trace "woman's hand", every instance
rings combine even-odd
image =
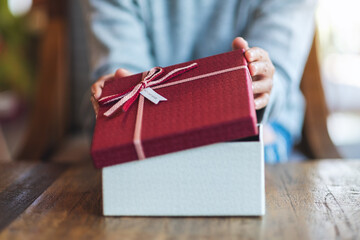
[[[253,80],[252,85],[254,96],[255,108],[258,110],[265,107],[268,104],[273,84],[273,77],[275,69],[269,57],[268,53],[264,50],[260,48],[256,47],[249,48],[247,41],[240,37],[238,37],[233,40],[232,46],[233,50],[241,49],[245,49],[245,56],[249,64],[249,70]]]
[[[128,76],[133,74],[125,69],[119,69],[114,73],[116,74],[111,74],[105,75],[101,77],[92,85],[91,90],[92,93],[91,100],[96,116],[97,116],[99,108],[99,106],[98,101],[101,95],[102,91],[103,88],[106,81],[113,78],[119,78]]]

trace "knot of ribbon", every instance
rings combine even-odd
[[[112,106],[109,110],[104,113],[105,116],[109,117],[115,112],[122,106],[122,110],[126,112],[139,96],[142,90],[148,87],[159,85],[177,76],[197,67],[199,65],[196,63],[189,64],[190,65],[172,70],[164,76],[162,76],[164,73],[164,69],[160,67],[153,67],[150,71],[142,73],[142,80],[137,84],[133,87],[124,92],[104,97],[98,100],[100,104],[107,104],[118,100],[118,102]]]

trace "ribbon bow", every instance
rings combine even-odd
[[[165,82],[177,76],[197,67],[198,65],[197,63],[193,63],[189,65],[181,68],[177,68],[171,71],[167,74],[165,76],[161,77],[164,73],[164,69],[160,67],[154,67],[149,71],[143,73],[142,79],[138,84],[126,91],[121,93],[108,96],[101,98],[99,101],[100,104],[107,104],[119,100],[118,102],[111,107],[108,111],[103,114],[108,117],[115,112],[122,106],[123,111],[127,111],[129,108],[139,96],[140,92],[144,89],[148,87],[155,86]]]

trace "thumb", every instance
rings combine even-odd
[[[234,50],[243,49],[248,50],[249,48],[248,43],[244,38],[240,37],[237,37],[233,40],[232,45],[232,49]]]
[[[116,79],[128,76],[132,74],[131,72],[125,69],[121,68],[117,70],[116,69],[115,76]]]

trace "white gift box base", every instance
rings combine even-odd
[[[260,125],[259,129],[260,137],[254,140],[220,143],[164,155],[103,168],[102,173],[103,201],[103,215],[108,216],[260,216],[265,214],[264,165],[262,130]]]

